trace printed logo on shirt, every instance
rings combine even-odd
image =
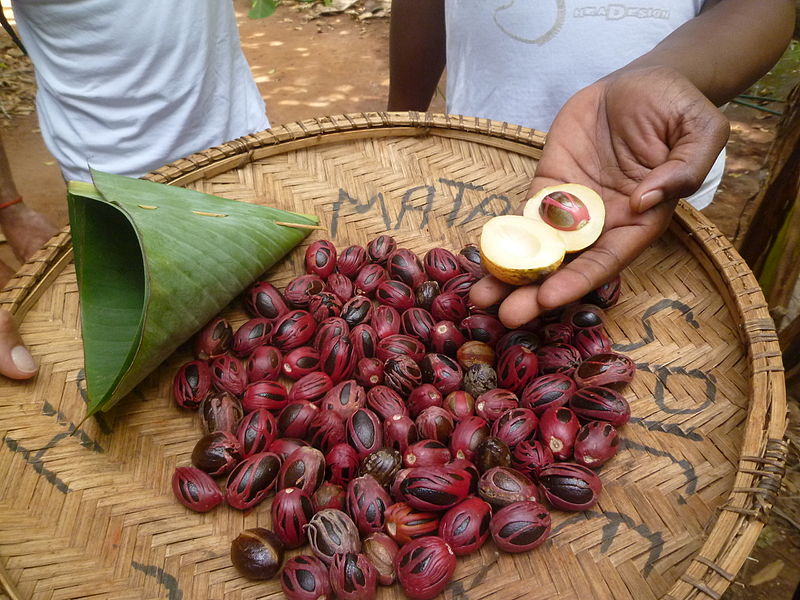
[[[670,15],[669,9],[649,7],[644,7],[628,6],[621,4],[607,4],[609,5],[579,7],[574,10],[574,17],[578,18],[587,17],[601,17],[607,20],[620,20],[626,18],[651,19],[669,19]]]

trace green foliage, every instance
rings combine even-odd
[[[273,14],[277,7],[277,0],[252,0],[251,8],[248,14],[249,18],[254,19],[264,18]]]

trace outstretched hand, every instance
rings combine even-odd
[[[605,201],[606,215],[603,232],[595,244],[562,267],[540,284],[516,287],[487,276],[473,286],[470,299],[477,306],[486,307],[502,300],[499,317],[507,327],[520,327],[543,311],[556,308],[576,300],[614,277],[660,236],[667,227],[679,198],[688,196],[698,189],[727,140],[730,124],[717,108],[685,78],[671,69],[658,67],[619,71],[579,91],[562,107],[549,132],[528,197],[544,187],[564,183],[580,183],[597,191]]]
[[[37,374],[38,368],[26,347],[23,343],[12,315],[7,310],[0,310],[0,375],[15,379],[27,379]]]

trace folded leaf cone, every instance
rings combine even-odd
[[[70,182],[68,192],[69,215],[80,301],[89,415],[110,408],[249,285],[308,236],[309,230],[275,224],[281,222],[311,225],[319,223],[315,217],[227,199],[187,189],[95,171],[91,171],[94,184]]]

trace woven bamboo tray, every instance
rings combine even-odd
[[[785,463],[785,391],[777,338],[758,284],[742,259],[711,223],[687,205],[680,205],[670,230],[623,273],[622,301],[610,311],[608,330],[616,346],[636,360],[638,372],[627,393],[634,416],[623,432],[624,448],[600,473],[605,486],[599,505],[586,513],[555,513],[552,539],[536,552],[500,556],[490,542],[477,554],[459,560],[455,580],[443,596],[452,600],[576,598],[661,599],[720,598],[750,553],[778,491]],[[24,267],[0,296],[0,304],[14,312],[42,370],[32,383],[0,382],[0,578],[11,598],[108,598],[233,599],[282,597],[278,582],[256,583],[240,578],[228,559],[230,541],[244,528],[271,525],[267,504],[244,514],[223,506],[204,516],[184,509],[171,495],[170,480],[175,466],[186,465],[201,428],[195,415],[179,411],[169,396],[176,368],[190,356],[181,348],[114,410],[75,429],[86,412],[77,290],[68,232],[64,231]],[[328,232],[315,232],[308,241],[326,237],[341,245],[364,242],[387,230],[418,254],[439,245],[456,249],[476,239],[487,217],[509,211],[524,195],[544,142],[542,133],[489,121],[411,113],[371,113],[301,121],[231,142],[158,169],[148,179],[320,216]],[[302,269],[302,247],[269,274],[279,288]],[[246,316],[236,301],[223,312],[238,325]],[[381,599],[404,597],[397,586],[380,590]]]

